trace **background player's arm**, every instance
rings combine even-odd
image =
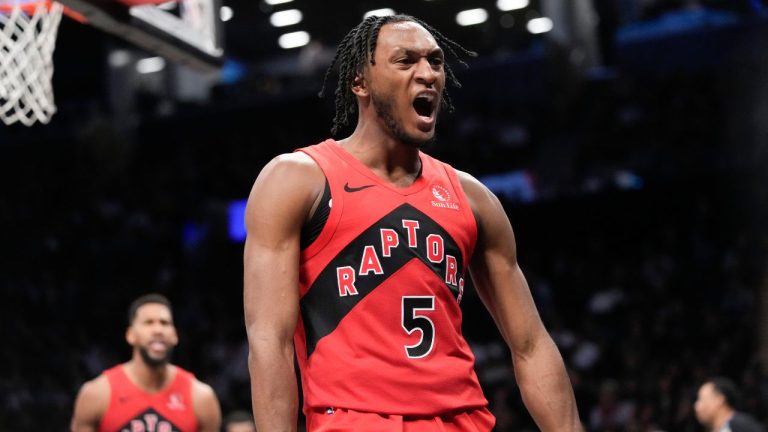
[[[297,427],[297,409],[298,395],[294,367],[294,354],[293,337],[299,310],[299,282],[300,234],[301,228],[324,185],[324,176],[318,166],[304,153],[281,155],[267,164],[258,177],[251,192],[246,210],[247,237],[244,256],[244,294],[245,316],[250,351],[249,356],[253,411],[257,429],[261,431],[295,431]]]
[[[219,432],[221,427],[221,414],[219,402],[212,388],[206,384],[196,380],[193,384],[192,393],[194,409],[198,422],[199,428],[199,432]]]
[[[73,416],[71,422],[70,428],[72,432],[97,432],[99,423],[108,406],[110,395],[109,383],[106,377],[102,375],[93,380],[86,382],[81,388],[76,398]]]
[[[498,199],[484,186],[469,175],[461,173],[462,183],[478,223],[478,240],[470,267],[472,277],[480,297],[492,316],[511,351],[516,378],[525,404],[540,429],[544,431],[580,431],[581,427],[572,388],[561,355],[543,325],[522,272],[517,263],[516,246],[513,231],[505,212]]]

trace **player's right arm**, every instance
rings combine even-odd
[[[244,302],[246,327],[249,344],[249,365],[254,419],[258,430],[276,432],[297,430],[298,391],[295,377],[293,337],[299,310],[299,266],[301,229],[323,191],[324,183],[323,173],[310,157],[300,152],[279,156],[266,165],[256,180],[250,194],[245,214],[247,233],[244,255]]]
[[[99,423],[107,408],[110,396],[110,390],[108,381],[106,376],[102,375],[94,379],[83,384],[76,398],[74,410],[70,428],[72,432],[97,432]]]

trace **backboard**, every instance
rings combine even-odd
[[[134,44],[169,60],[203,70],[217,69],[223,62],[222,22],[219,17],[221,0],[56,0],[83,16],[88,24],[129,41]]]

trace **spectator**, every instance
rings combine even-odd
[[[698,421],[710,431],[715,432],[765,432],[765,430],[753,417],[746,413],[736,411],[739,397],[738,390],[735,384],[729,378],[717,377],[706,381],[699,389],[697,399],[694,406]]]

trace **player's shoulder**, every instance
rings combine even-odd
[[[470,174],[460,170],[454,169],[461,185],[474,210],[478,206],[488,203],[488,200],[493,200],[495,196],[485,185],[476,178]]]
[[[286,166],[309,167],[317,167],[317,165],[313,158],[306,153],[301,151],[294,151],[296,152],[285,153],[275,156],[272,161],[277,164],[288,165]]]
[[[323,172],[316,162],[307,154],[302,152],[279,154],[271,160],[263,167],[254,184],[254,187],[272,189],[279,191],[299,191],[308,189],[313,190],[321,188],[324,183],[325,179]]]
[[[97,377],[84,383],[81,387],[76,398],[73,415],[70,428],[73,431],[88,431],[97,430],[99,422],[108,409],[110,397],[110,387],[108,377],[103,373]]]
[[[322,171],[316,161],[306,153],[298,151],[296,152],[286,153],[276,156],[268,163],[265,166],[261,173],[266,173],[284,175],[299,175],[297,176],[317,174],[322,175]]]
[[[109,394],[109,380],[105,372],[96,377],[83,383],[82,387],[80,387],[80,391],[85,392],[89,394],[98,394],[105,393]]]
[[[87,412],[98,417],[106,411],[111,395],[111,390],[109,381],[106,374],[103,373],[98,376],[86,382],[81,386],[77,396],[77,404],[87,408]]]
[[[499,227],[501,224],[508,223],[506,212],[497,196],[486,186],[476,178],[468,173],[456,170],[460,182],[476,220],[479,228],[493,236],[494,227]]]
[[[322,192],[325,182],[325,176],[322,170],[310,156],[302,152],[295,152],[282,154],[275,157],[264,166],[253,185],[249,202],[263,202],[287,201],[311,204],[315,197]]]
[[[480,181],[470,174],[464,171],[458,170],[460,169],[453,168],[457,175],[463,187],[467,187],[468,186],[472,188],[477,187],[484,187]]]
[[[213,387],[206,383],[196,378],[193,378],[191,387],[193,395],[197,398],[203,399],[214,400],[216,399],[216,395]]]

